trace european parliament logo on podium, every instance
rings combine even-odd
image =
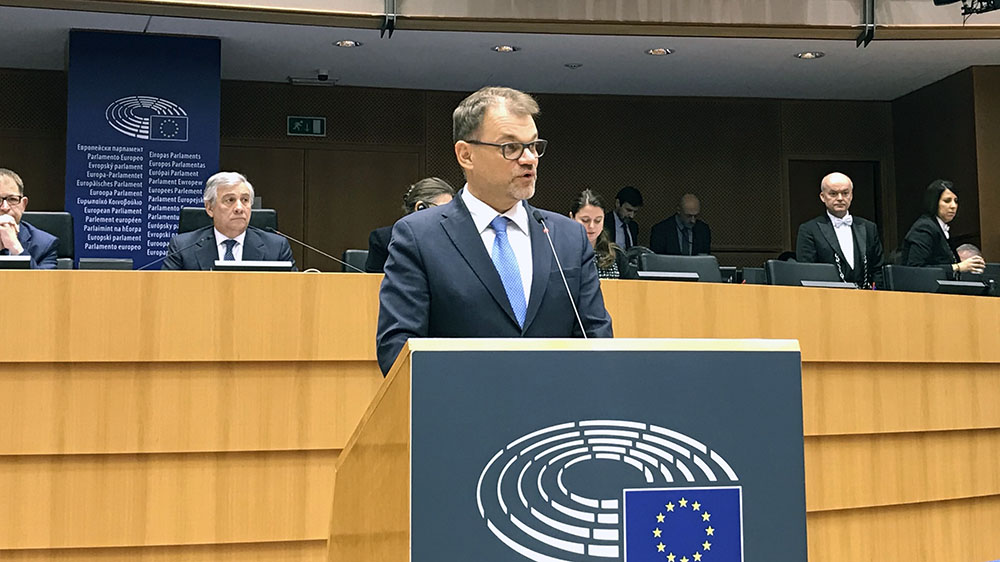
[[[625,562],[684,562],[743,561],[741,487],[706,488],[702,487],[660,489],[638,489],[624,490]]]

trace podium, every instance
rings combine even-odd
[[[417,339],[407,343],[338,461],[331,522],[329,561],[430,561],[446,560],[572,562],[665,560],[671,562],[753,561],[800,562],[807,560],[800,353],[793,340],[714,340],[636,339],[595,340]]]

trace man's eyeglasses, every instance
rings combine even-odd
[[[544,153],[546,149],[548,141],[540,139],[527,143],[518,142],[496,143],[492,143],[473,140],[466,140],[467,143],[477,145],[491,146],[500,148],[501,153],[504,158],[508,160],[518,160],[522,155],[526,148],[530,150],[536,157],[541,157]]]
[[[19,204],[24,197],[23,195],[9,195],[11,196],[0,197],[0,204],[7,202],[8,206],[13,207]]]

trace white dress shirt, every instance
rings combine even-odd
[[[844,215],[843,219],[839,219],[827,211],[828,216],[834,225],[834,229],[841,249],[851,269],[854,269],[855,257],[855,248],[853,234],[851,225],[840,223],[852,216],[848,213]]]
[[[219,260],[224,260],[226,249],[225,241],[229,239],[218,230],[213,228],[217,245],[218,257]],[[238,243],[233,248],[233,253],[235,261],[242,261],[243,257],[244,240],[246,235],[245,229],[240,235],[234,238]]]
[[[939,217],[935,217],[938,222],[947,240],[950,238],[949,233],[949,226]]]
[[[529,226],[529,218],[524,205],[520,202],[504,213],[500,213],[470,193],[467,184],[462,192],[462,200],[471,214],[476,228],[480,235],[487,252],[491,257],[495,238],[495,233],[490,224],[499,214],[510,219],[507,230],[509,242],[518,264],[518,269],[522,279],[526,306],[529,301],[533,271],[533,267]]]

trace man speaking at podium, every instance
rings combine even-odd
[[[583,337],[612,337],[612,324],[604,304],[591,246],[581,225],[567,217],[532,207],[525,202],[534,195],[539,158],[544,154],[547,142],[538,138],[534,117],[540,111],[533,97],[509,88],[485,87],[463,100],[453,114],[453,135],[458,163],[463,169],[467,183],[451,203],[406,216],[394,225],[381,291],[376,351],[382,372],[386,375],[407,339],[414,337],[527,337],[544,338]],[[578,320],[544,228],[549,233],[579,315]]]

